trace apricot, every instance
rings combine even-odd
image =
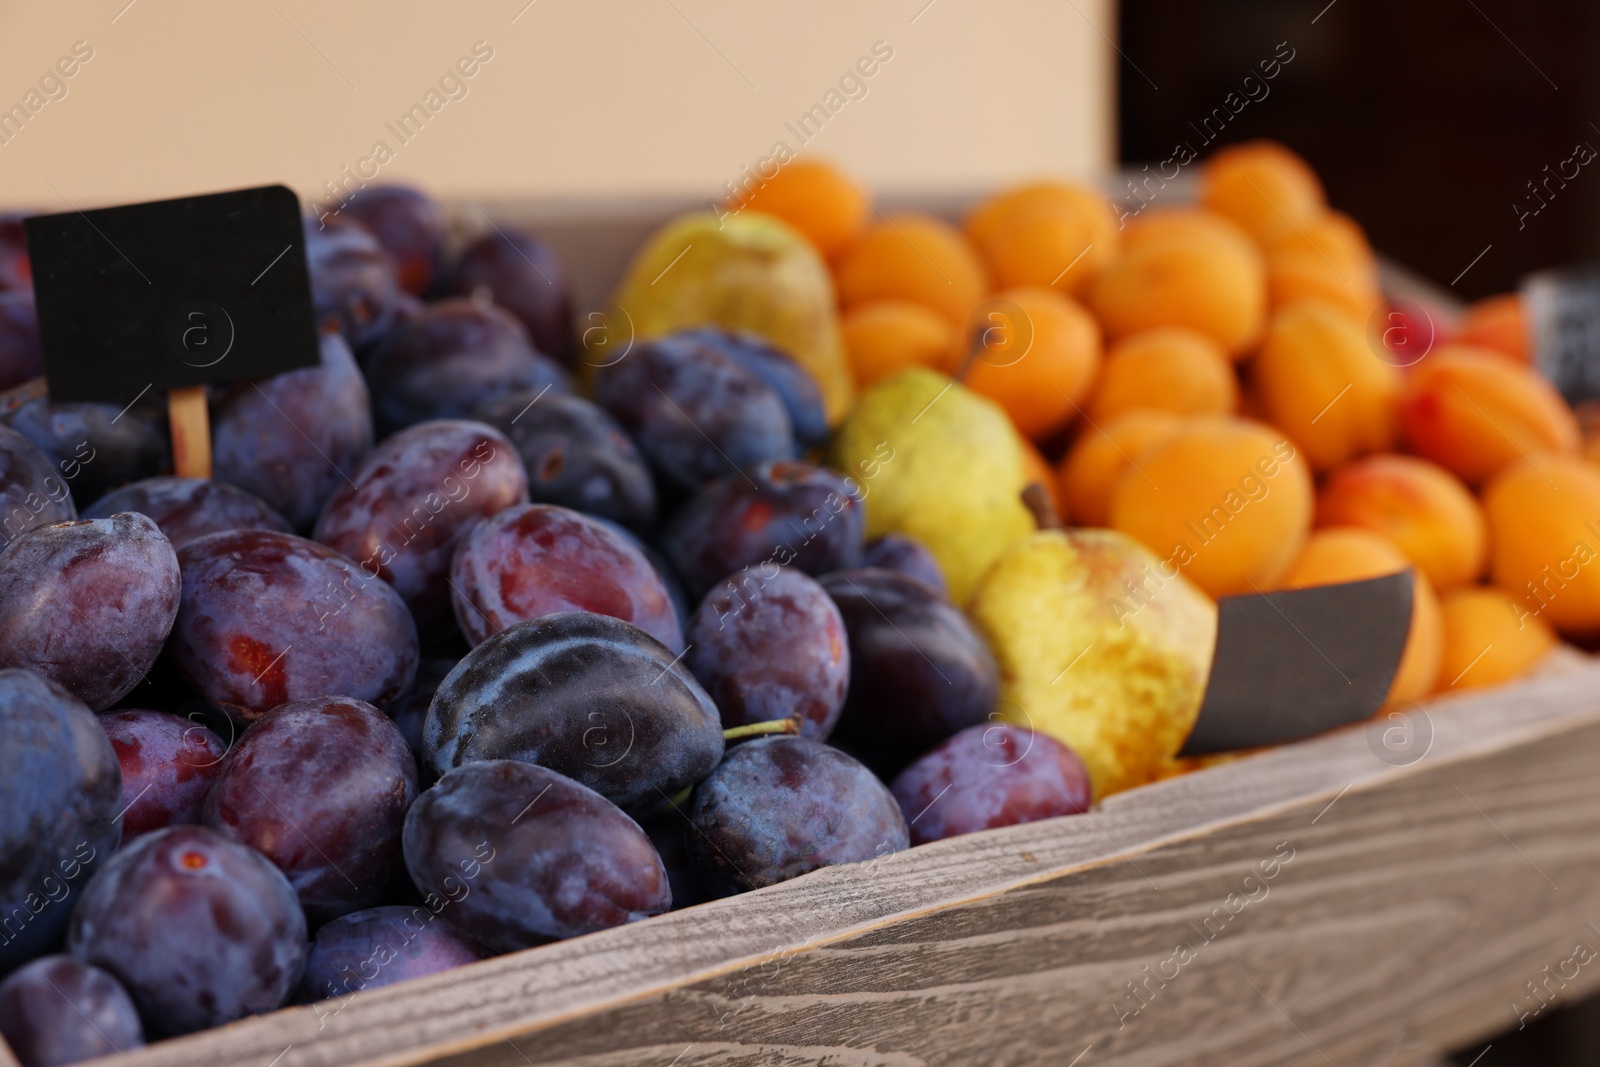
[[[1380,455],[1352,462],[1333,471],[1318,496],[1315,522],[1318,527],[1345,526],[1363,528],[1386,538],[1442,592],[1476,581],[1486,566],[1488,551],[1487,523],[1481,506],[1462,482],[1441,466],[1420,458],[1397,455]]]
[[[1108,523],[1111,493],[1121,475],[1135,465],[1151,446],[1165,439],[1183,425],[1183,419],[1176,414],[1150,409],[1132,410],[1110,421],[1086,424],[1058,466],[1056,476],[1057,498],[1066,518],[1075,526],[1102,527]]]
[[[1395,574],[1412,566],[1396,547],[1376,533],[1353,527],[1331,527],[1314,531],[1284,577],[1281,588],[1294,589],[1349,582]],[[1423,572],[1414,569],[1413,605],[1406,643],[1388,695],[1389,702],[1418,700],[1432,692],[1439,674],[1443,650],[1443,640],[1440,605],[1432,584]]]
[[[1225,216],[1198,207],[1162,207],[1144,211],[1126,220],[1122,231],[1123,251],[1131,251],[1172,238],[1217,239],[1252,244],[1250,237],[1244,230]]]
[[[858,388],[865,389],[909,367],[916,366],[944,369],[951,364],[957,351],[958,331],[946,318],[922,304],[901,300],[883,300],[860,304],[841,317],[842,339]]]
[[[1266,256],[1269,299],[1275,308],[1303,299],[1318,299],[1339,307],[1364,324],[1382,302],[1376,260],[1362,230],[1346,216],[1329,211],[1286,234],[1268,249]]]
[[[1504,355],[1519,363],[1531,364],[1533,355],[1529,328],[1520,296],[1515,292],[1484,298],[1468,307],[1459,322],[1455,340],[1460,343],[1478,346]]]
[[[826,259],[834,257],[855,241],[865,226],[869,209],[868,202],[856,185],[830,164],[816,160],[795,160],[781,167],[771,179],[756,179],[725,205],[728,210],[753,210],[773,215],[788,223],[806,237]]]
[[[1468,689],[1504,684],[1528,674],[1557,646],[1558,640],[1552,628],[1541,617],[1530,615],[1507,592],[1495,587],[1466,587],[1447,592],[1442,599],[1443,651],[1437,690]]]
[[[1485,487],[1483,497],[1490,534],[1490,573],[1494,582],[1514,596],[1527,616],[1542,618],[1565,636],[1586,640],[1600,635],[1600,470],[1578,456],[1546,455],[1513,462]]]
[[[1266,300],[1265,270],[1261,253],[1240,233],[1219,220],[1213,225],[1171,213],[1166,222],[1146,222],[1144,235],[1124,241],[1123,252],[1090,287],[1090,303],[1109,335],[1114,339],[1156,327],[1187,327],[1211,337],[1230,355],[1239,358],[1258,340],[1264,323]]]
[[[1223,349],[1209,337],[1185,328],[1159,328],[1128,335],[1109,349],[1089,407],[1090,418],[1103,422],[1135,409],[1160,409],[1182,414],[1234,414],[1239,404],[1239,391],[1234,369]]]
[[[1038,441],[1060,430],[1081,411],[1101,362],[1100,327],[1084,307],[1055,289],[1035,287],[1004,291],[982,307],[975,323],[974,347],[958,376],[964,385],[1003,407],[1023,435]]]
[[[1065,524],[1065,517],[1062,511],[1054,472],[1035,445],[1025,437],[1018,435],[1023,461],[1027,484],[1037,484],[1043,491],[1047,510],[1057,523]]]
[[[1327,470],[1355,456],[1392,447],[1396,434],[1396,407],[1401,385],[1399,369],[1375,356],[1369,348],[1363,324],[1325,302],[1307,300],[1284,307],[1274,315],[1264,344],[1252,364],[1254,390],[1269,421],[1287,432],[1304,451],[1314,470]]]
[[[901,299],[920,303],[941,314],[957,328],[964,329],[968,317],[984,296],[988,284],[983,265],[960,232],[935,217],[918,214],[898,214],[870,227],[860,241],[842,255],[835,276],[840,302],[847,309],[872,300]]]
[[[1125,471],[1116,481],[1110,500],[1109,526],[1135,537],[1214,597],[1265,590],[1277,582],[1297,556],[1309,530],[1313,505],[1312,480],[1306,461],[1287,438],[1268,426],[1227,417],[1194,417],[1139,457],[1136,468]]]
[[[1119,246],[1119,229],[1106,195],[1087,187],[1063,182],[1042,182],[1008,190],[981,203],[965,220],[965,234],[984,260],[997,287],[1053,286],[1072,296],[1080,293],[1115,256]]]
[[[1576,418],[1558,392],[1535,372],[1481,348],[1452,344],[1439,346],[1410,372],[1402,391],[1398,413],[1403,434],[1412,449],[1455,473],[1471,485],[1479,484],[1513,461],[1541,453],[1576,453],[1581,439]]]
[[[1202,168],[1200,200],[1206,207],[1235,221],[1265,247],[1312,220],[1326,208],[1325,195],[1315,171],[1297,154],[1277,142],[1257,140],[1222,149],[1213,154]]]

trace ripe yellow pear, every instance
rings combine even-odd
[[[915,367],[888,378],[864,394],[838,429],[830,448],[828,464],[856,479],[864,491],[867,538],[898,532],[921,540],[941,563],[953,602],[963,605],[995,558],[1035,528],[1035,521],[1020,495],[1029,478],[1017,433],[1002,408],[936,371]]]
[[[721,218],[709,211],[684,215],[664,226],[636,254],[601,325],[584,331],[591,365],[603,365],[624,355],[627,344],[698,326],[714,326],[759,334],[808,370],[818,383],[830,424],[836,424],[852,401],[853,385],[840,334],[832,281],[826,265],[810,243],[797,231],[775,217],[752,211]]]
[[[992,647],[1001,672],[1001,716],[1061,740],[1079,755],[1089,772],[1096,799],[1155,779],[1181,748],[1198,716],[1214,650],[1217,614],[1213,600],[1131,537],[1107,529],[1042,530],[1011,546],[988,571],[969,604],[969,613]]]

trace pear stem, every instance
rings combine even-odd
[[[1035,481],[1025,486],[1021,492],[1021,500],[1031,513],[1039,530],[1062,529],[1062,523],[1052,504],[1049,494],[1042,484]]]
[[[743,725],[723,730],[724,741],[734,741],[756,736],[777,734],[796,735],[801,734],[801,721],[799,716],[792,716],[787,718]]]

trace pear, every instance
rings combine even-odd
[[[968,611],[994,652],[1001,673],[1001,717],[1048,734],[1072,748],[1085,763],[1097,799],[1159,777],[1183,745],[1198,716],[1214,649],[1217,613],[1214,602],[1173,568],[1128,536],[1107,529],[1041,530],[1011,547],[987,573],[971,601]]]
[[[840,335],[832,279],[822,258],[800,233],[775,217],[751,211],[721,218],[712,212],[690,213],[665,225],[636,254],[607,312],[605,328],[585,332],[591,346],[603,346],[615,336],[644,341],[687,328],[710,325],[758,334],[807,369],[817,382],[830,424],[836,424],[851,404],[853,384]],[[590,363],[602,363],[617,357],[592,350]]]
[[[913,368],[886,379],[864,394],[840,426],[830,447],[828,463],[858,481],[865,501],[865,532],[868,540],[890,533],[906,534],[924,543],[941,565],[953,602],[963,605],[991,564],[1011,545],[1035,529],[1034,518],[1020,497],[1028,478],[1022,452],[1010,420],[1001,408],[942,374],[923,368]]]

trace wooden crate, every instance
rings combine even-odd
[[[1573,969],[1574,946],[1600,944],[1600,664],[1563,651],[1537,681],[1437,701],[1401,720],[1380,720],[1114,796],[1091,813],[958,838],[847,867],[830,868],[760,891],[320,1005],[297,1007],[95,1062],[95,1067],[401,1067],[788,1065],[1026,1064],[1099,1065],[1419,1064],[1518,1024],[1518,1013],[1546,1012],[1527,984],[1541,985],[1552,1006],[1600,988],[1600,961]],[[570,264],[582,308],[597,307],[644,236],[683,203],[460,205],[463,228],[483,228],[486,217],[535,224]],[[1449,300],[1392,271],[1388,285],[1447,307]],[[960,200],[914,205],[952,215]]]

